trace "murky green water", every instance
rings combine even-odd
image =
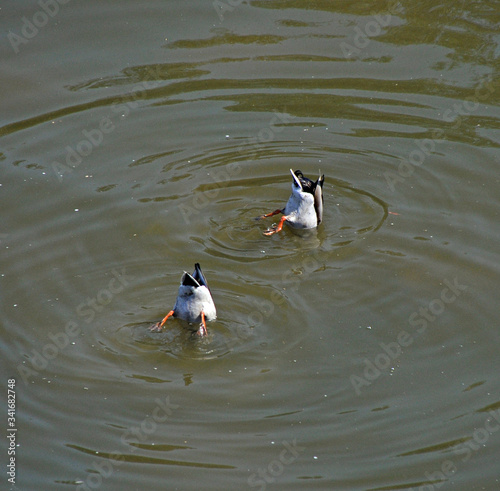
[[[8,2],[1,5],[2,44],[0,149],[2,225],[0,231],[1,340],[3,421],[7,423],[8,379],[15,379],[15,489],[23,490],[247,490],[498,490],[500,434],[498,283],[500,125],[499,102],[500,8],[497,2],[426,2],[224,1],[64,2]],[[255,222],[254,217],[283,206],[291,191],[290,167],[313,177],[324,172],[325,220],[316,233],[303,237],[287,229],[271,238],[261,234],[274,220]],[[218,312],[207,339],[193,339],[180,321],[170,320],[164,333],[151,333],[147,328],[172,309],[182,271],[191,269],[199,261],[210,283]],[[9,439],[4,439],[2,489],[8,489]]]

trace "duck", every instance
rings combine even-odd
[[[216,308],[206,279],[202,271],[199,263],[195,263],[193,275],[186,272],[184,272],[182,276],[175,305],[161,321],[154,324],[150,329],[152,331],[161,331],[168,318],[173,317],[185,320],[191,323],[201,323],[196,333],[200,336],[207,336],[208,332],[207,330],[206,321],[211,321],[216,319]]]
[[[322,192],[324,181],[324,174],[319,176],[317,180],[313,181],[303,175],[303,173],[299,170],[294,171],[290,169],[292,176],[292,193],[284,209],[279,209],[267,214],[261,215],[256,219],[264,219],[282,213],[283,215],[277,225],[262,233],[269,236],[281,231],[285,222],[293,228],[302,229],[311,229],[315,228],[322,222],[323,216],[323,196]]]

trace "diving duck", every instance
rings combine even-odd
[[[264,232],[264,235],[271,235],[281,231],[285,222],[294,228],[303,229],[311,229],[316,227],[322,222],[323,208],[323,199],[322,190],[324,182],[324,175],[320,175],[315,182],[304,176],[300,170],[294,171],[290,169],[293,178],[292,185],[292,193],[284,209],[279,209],[267,214],[257,217],[260,219],[270,217],[280,213],[284,215],[276,226]]]
[[[162,321],[155,324],[149,329],[152,331],[161,331],[168,318],[172,316],[193,323],[201,322],[197,334],[200,336],[206,336],[207,332],[206,321],[216,320],[216,309],[205,277],[202,271],[199,263],[196,263],[194,271],[192,275],[186,272],[182,276],[177,298],[173,309],[164,317]]]

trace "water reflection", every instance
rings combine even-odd
[[[161,489],[167,472],[171,488],[244,489],[260,469],[275,471],[275,489],[384,489],[429,487],[461,482],[465,488],[497,489],[498,421],[497,291],[498,275],[498,32],[495,2],[442,2],[438,5],[377,1],[370,4],[271,0],[232,5],[221,18],[212,3],[171,2],[140,5],[62,4],[58,14],[17,53],[9,51],[1,75],[4,97],[0,127],[2,219],[2,358],[18,378],[22,456],[18,477],[22,489],[53,489],[55,483],[76,488],[102,480],[102,489]],[[311,174],[326,173],[324,223],[306,237],[287,229],[273,238],[261,235],[266,225],[252,219],[285,203],[290,193],[289,167]],[[187,324],[175,320],[160,334],[147,330],[175,302],[179,270],[199,261],[207,267],[219,317],[209,325],[208,339],[193,337]],[[445,281],[456,279],[468,289],[418,333],[410,322],[412,314],[438,307]],[[122,441],[123,435],[151,420],[157,400],[169,397],[176,408],[150,432]],[[13,32],[34,15],[13,3],[2,7],[4,32]],[[279,459],[283,440],[305,449],[286,467]],[[127,286],[110,296],[113,271],[126,268]],[[371,376],[358,395],[350,382],[352,375]],[[412,335],[412,345],[393,347],[402,330]],[[77,323],[74,337],[63,339],[69,322]],[[456,467],[451,476],[441,470],[448,460]]]

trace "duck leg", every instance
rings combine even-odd
[[[174,315],[174,310],[171,310],[163,319],[161,322],[158,322],[152,326],[150,328],[151,331],[160,331],[167,320],[167,319],[173,315]]]
[[[277,226],[274,227],[262,233],[265,235],[269,236],[281,231],[284,223],[288,218],[287,216],[282,216],[284,217],[281,217],[280,221]]]
[[[256,218],[258,220],[270,217],[284,212],[283,211],[281,208],[270,213],[262,215]]]
[[[205,316],[204,312],[202,310],[201,315],[201,323],[197,333],[200,336],[206,336],[207,334],[207,330]]]

